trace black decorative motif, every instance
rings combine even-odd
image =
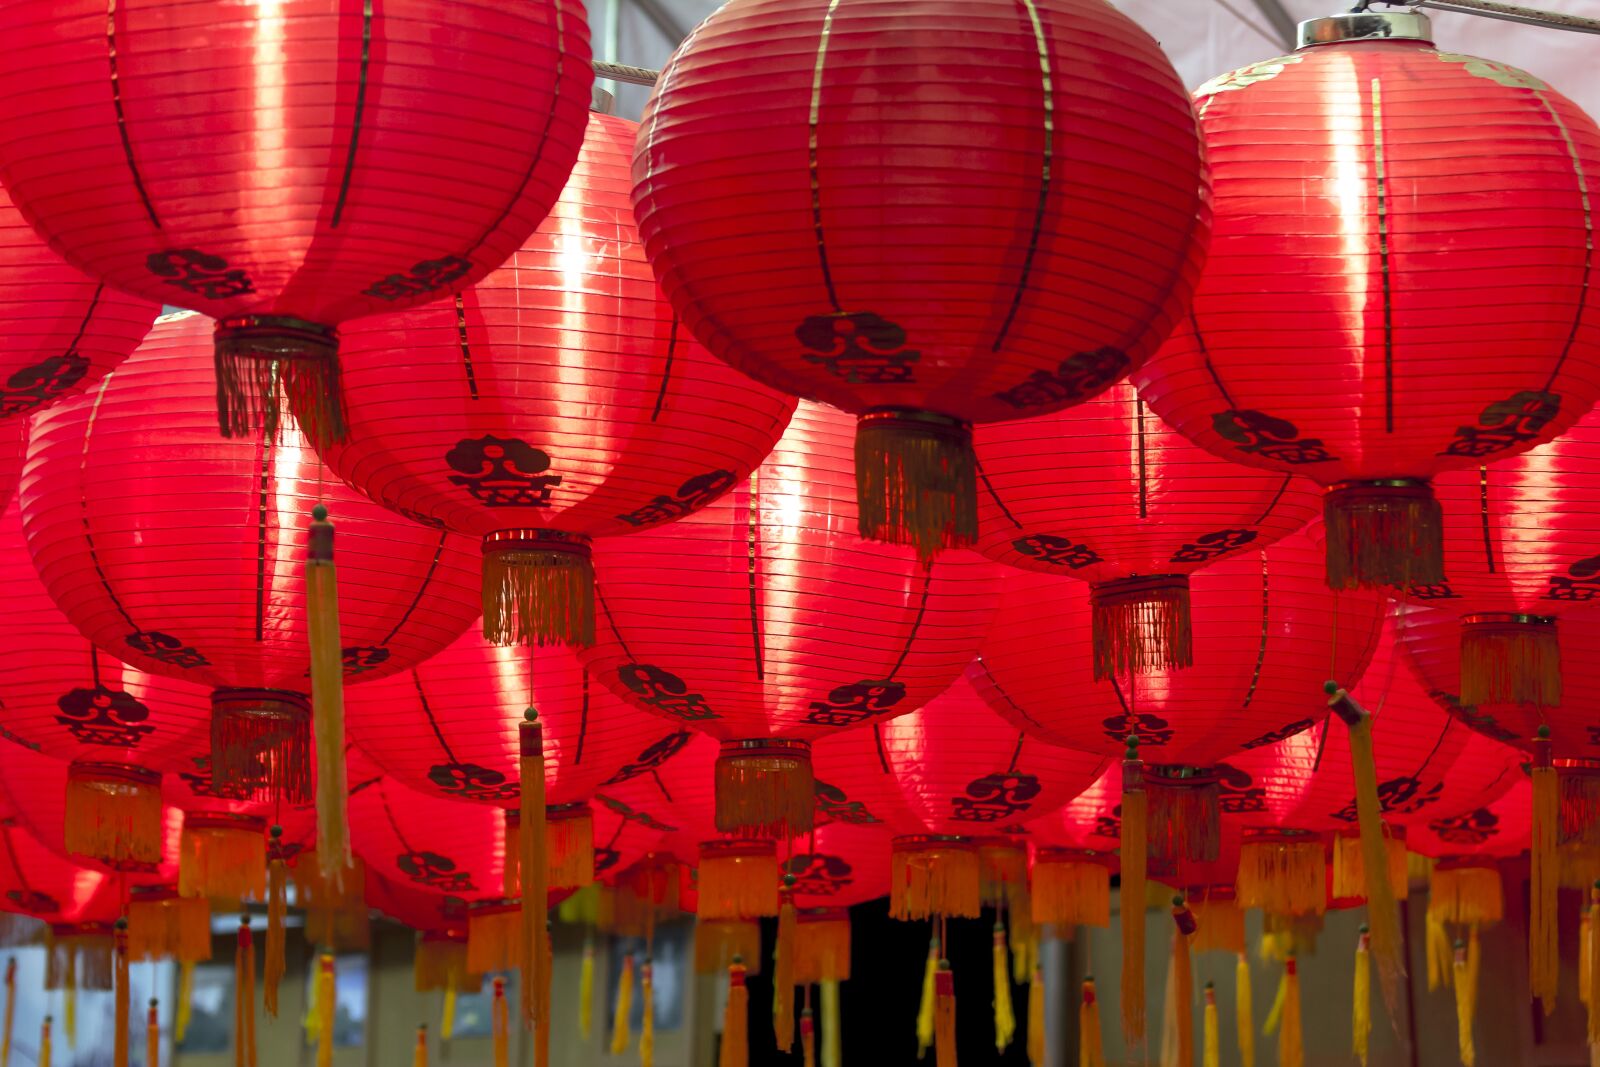
[[[396,867],[414,883],[442,891],[454,893],[468,893],[476,891],[470,872],[458,869],[457,861],[433,851],[420,850],[402,853],[396,857]]]
[[[55,915],[61,911],[61,905],[56,899],[42,892],[26,889],[12,889],[5,893],[6,900],[14,906],[13,910],[36,916]]]
[[[184,669],[210,665],[210,661],[194,647],[184,645],[180,639],[163,633],[152,631],[137,631],[126,636],[125,641],[129,647],[140,653],[159,661]]]
[[[676,520],[693,513],[716,499],[733,485],[735,477],[732,472],[719,469],[690,478],[681,485],[674,496],[658,495],[652,501],[630,512],[616,515],[619,520],[635,527],[643,527]]]
[[[839,686],[830,691],[826,700],[812,701],[808,712],[803,721],[809,724],[839,727],[852,725],[880,715],[897,705],[905,697],[906,689],[903,683],[887,680],[863,680],[858,682]]]
[[[179,772],[178,777],[185,785],[193,796],[234,801],[250,800],[266,781],[266,770],[263,763],[258,759],[250,771],[237,782],[218,787],[211,770],[210,756],[193,757],[195,772]]]
[[[486,435],[476,439],[462,439],[446,453],[445,459],[450,468],[461,473],[448,478],[451,483],[465,488],[476,500],[489,507],[549,507],[552,490],[561,484],[563,476],[543,474],[551,465],[551,457],[545,452],[521,440]]]
[[[626,803],[606,795],[596,793],[594,799],[626,821],[636,823],[645,828],[661,832],[675,832],[678,828],[660,821],[647,812],[635,809]]]
[[[843,789],[816,779],[814,784],[816,808],[816,813],[822,821],[853,824],[876,824],[882,822],[869,811],[863,802],[851,800]]]
[[[1096,818],[1093,832],[1096,836],[1114,839],[1120,839],[1121,831],[1121,818],[1122,808],[1119,804],[1114,807],[1109,815],[1101,815]]]
[[[594,865],[593,869],[594,875],[598,877],[614,868],[621,862],[621,851],[611,848],[597,845],[593,850],[594,858]]]
[[[1141,746],[1159,747],[1170,743],[1176,732],[1164,718],[1147,713],[1116,715],[1102,721],[1105,736],[1113,741],[1124,742],[1130,734],[1137,734]]]
[[[389,660],[391,655],[390,650],[382,646],[353,646],[341,649],[343,674],[347,678],[359,675],[377,668]]]
[[[1448,582],[1441,582],[1427,585],[1410,585],[1408,591],[1409,595],[1412,599],[1425,601],[1455,599],[1460,598]]]
[[[1600,726],[1593,725],[1586,727],[1588,737],[1588,743],[1592,746],[1600,746]]]
[[[720,717],[709,705],[701,694],[689,692],[687,684],[675,674],[647,664],[631,663],[618,668],[618,678],[627,689],[639,697],[638,703],[672,717],[685,721],[699,721]]]
[[[84,378],[90,366],[89,360],[73,349],[62,355],[50,357],[32,366],[18,370],[9,376],[0,392],[0,418],[31,411],[64,394]]]
[[[67,729],[81,744],[117,747],[135,747],[156,728],[144,722],[149,718],[149,708],[129,693],[97,686],[93,688],[75,688],[59,698],[56,703],[62,714],[55,720]]]
[[[414,265],[409,274],[395,273],[377,281],[364,290],[365,295],[392,302],[436,292],[465,276],[472,270],[472,262],[460,256],[448,255],[438,259],[422,261]]]
[[[687,731],[679,731],[667,735],[653,743],[644,750],[632,761],[626,764],[602,785],[618,784],[659,768],[688,744],[693,735]]]
[[[456,799],[490,802],[512,800],[520,797],[520,782],[508,782],[505,774],[479,765],[467,763],[446,763],[432,766],[428,772],[428,780],[446,796]]]
[[[794,893],[807,896],[835,896],[853,885],[853,866],[843,857],[831,854],[799,853],[789,858],[783,865],[782,873],[795,876]]]
[[[1468,846],[1481,846],[1500,833],[1499,816],[1487,808],[1480,808],[1471,812],[1454,817],[1435,820],[1428,824],[1431,831],[1442,840],[1449,843]]]
[[[1098,553],[1084,544],[1076,543],[1071,539],[1049,534],[1033,534],[1013,541],[1012,546],[1019,554],[1052,566],[1063,566],[1074,570],[1102,562]]]
[[[824,368],[841,379],[854,384],[902,384],[914,381],[914,366],[920,359],[920,351],[906,348],[907,334],[903,328],[870,311],[807,317],[796,329],[795,337],[811,353],[801,355],[804,361]]]
[[[1481,411],[1478,426],[1459,426],[1451,443],[1438,455],[1480,458],[1538,439],[1543,428],[1560,412],[1561,395],[1542,391],[1524,390],[1507,399],[1490,404]]]
[[[1054,373],[1038,370],[1018,385],[994,394],[996,399],[1020,410],[1047,406],[1056,407],[1094,395],[1126,374],[1130,362],[1126,352],[1110,347],[1103,347],[1092,351],[1076,353],[1061,362]]]
[[[1193,542],[1182,545],[1171,557],[1170,561],[1176,563],[1204,563],[1218,558],[1255,541],[1258,536],[1257,531],[1250,529],[1223,529],[1200,536]]]
[[[1405,814],[1417,812],[1438,801],[1444,788],[1444,782],[1436,782],[1430,789],[1423,791],[1421,780],[1413,776],[1402,776],[1379,783],[1377,790],[1381,811],[1385,813]],[[1347,823],[1355,823],[1358,818],[1355,799],[1353,798],[1347,805],[1331,816]]]
[[[1502,726],[1493,716],[1480,712],[1476,707],[1462,704],[1458,695],[1437,689],[1431,689],[1428,694],[1434,701],[1453,713],[1472,729],[1485,736],[1507,743],[1514,743],[1520,739],[1518,734]]]
[[[1570,566],[1566,576],[1550,576],[1549,588],[1544,598],[1549,600],[1583,602],[1594,600],[1600,593],[1600,556],[1594,556],[1579,561]]]
[[[412,509],[400,506],[392,502],[386,500],[382,502],[392,510],[421,525],[431,528],[441,530],[445,529],[445,523],[440,519]]]
[[[1263,787],[1255,785],[1252,776],[1241,769],[1228,764],[1220,764],[1215,767],[1218,783],[1218,803],[1220,812],[1237,814],[1266,812],[1267,808],[1267,790]]]
[[[1285,740],[1315,726],[1317,721],[1308,717],[1289,724],[1279,729],[1268,732],[1250,741],[1243,743],[1240,747],[1247,750],[1263,747]]]
[[[1032,800],[1038,796],[1042,788],[1037,776],[1012,772],[1000,772],[979,777],[968,784],[965,796],[951,798],[953,820],[972,822],[998,822],[1030,809]]]
[[[1240,452],[1259,455],[1275,461],[1295,465],[1325,462],[1338,458],[1325,449],[1321,439],[1300,438],[1295,423],[1257,411],[1231,409],[1212,416],[1213,428],[1222,438],[1234,442]]]
[[[0,724],[0,738],[35,752],[42,751],[42,746],[37,743],[31,742],[17,735]]]
[[[255,293],[252,281],[244,269],[230,269],[225,258],[190,249],[178,249],[149,254],[146,267],[156,276],[166,279],[166,283],[209,300],[225,299]]]

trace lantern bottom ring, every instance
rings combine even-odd
[[[940,549],[971,547],[977,539],[977,467],[970,423],[950,416],[915,409],[886,407],[868,410],[858,417],[855,450],[859,534],[866,539],[916,547],[920,561],[929,562]]]
[[[216,375],[219,428],[224,437],[244,437],[258,429],[275,438],[285,405],[312,444],[319,449],[345,439],[347,430],[341,393],[337,330],[331,327],[290,316],[244,315],[219,319],[214,330],[214,364]]]
[[[814,821],[815,785],[810,746],[806,741],[783,739],[750,739],[723,742],[715,766],[716,830],[751,837],[787,838],[811,830]]]
[[[1554,618],[1522,613],[1479,613],[1462,616],[1460,636],[1460,699],[1464,705],[1529,704],[1541,707],[1556,707],[1562,703],[1562,680],[1557,622]]]
[[[483,637],[497,645],[562,644],[585,647],[594,641],[594,575],[589,538],[553,529],[523,528],[492,531],[482,541],[484,564],[482,573]]]
[[[262,688],[219,688],[212,692],[211,743],[211,770],[214,789],[222,795],[238,799],[263,798],[304,805],[312,801],[312,773],[311,710],[309,697],[296,691]]]
[[[1407,589],[1444,583],[1442,510],[1427,479],[1392,478],[1339,482],[1329,487],[1324,496],[1324,506],[1327,583],[1331,589]]]

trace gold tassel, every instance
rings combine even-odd
[[[1104,860],[1096,854],[1077,850],[1057,849],[1039,849],[1035,855],[1032,877],[1031,900],[1032,920],[1038,924],[1108,927],[1110,923],[1110,872]]]
[[[1122,943],[1121,1010],[1124,1039],[1130,1046],[1142,1043],[1145,1032],[1145,918],[1143,906],[1146,889],[1148,799],[1144,789],[1142,761],[1138,758],[1137,737],[1129,736],[1123,766],[1122,818],[1120,840],[1121,865]]]
[[[1175,894],[1172,898],[1173,930],[1167,1000],[1172,1026],[1163,1035],[1164,1067],[1190,1067],[1193,1062],[1193,970],[1189,939],[1197,927],[1194,915],[1186,906],[1183,896]]]
[[[236,904],[245,900],[262,900],[266,895],[267,860],[264,827],[259,819],[225,813],[190,813],[185,815],[180,841],[179,896],[202,897],[225,904]]]
[[[1079,1067],[1105,1067],[1101,1029],[1094,979],[1086,976],[1082,986],[1082,996],[1079,1009]]]
[[[1497,923],[1502,920],[1504,912],[1503,886],[1498,869],[1492,866],[1435,866],[1429,872],[1429,894],[1428,915],[1438,915],[1440,921],[1465,925]]]
[[[160,1034],[158,1014],[158,1002],[157,998],[151,998],[148,1003],[146,1033],[146,1067],[159,1067],[160,1061]]]
[[[1334,836],[1332,851],[1333,898],[1347,901],[1366,900],[1366,878],[1362,838],[1340,833]],[[1394,895],[1399,900],[1409,894],[1409,880],[1406,848],[1403,840],[1394,836],[1384,836],[1384,844],[1388,859],[1386,868]]]
[[[156,865],[163,860],[164,826],[160,774],[127,765],[77,762],[69,765],[65,797],[64,846],[69,854],[89,857],[114,867],[125,864]]]
[[[595,611],[594,578],[590,541],[584,536],[555,530],[527,528],[492,532],[483,538],[482,601],[482,636],[495,645],[562,645],[585,648],[593,644]]]
[[[769,739],[724,742],[714,766],[715,825],[718,832],[748,837],[785,839],[809,832],[814,824],[815,783],[809,744],[802,741]]]
[[[180,962],[178,995],[174,1016],[174,1042],[180,1044],[184,1042],[192,1016],[193,983],[195,964],[194,960]]]
[[[1460,699],[1463,706],[1525,704],[1546,708],[1562,705],[1562,679],[1557,625],[1553,618],[1525,615],[1491,613],[1464,616],[1460,634]]]
[[[1399,919],[1377,783],[1371,717],[1334,681],[1325,684],[1330,706],[1348,726],[1364,870],[1371,955],[1376,963],[1382,996],[1391,1020],[1402,1017],[1402,984],[1405,974]]]
[[[775,842],[767,840],[719,840],[702,843],[699,850],[699,917],[703,920],[746,919],[779,914],[779,873]]]
[[[309,443],[319,450],[344,441],[347,433],[342,394],[337,331],[331,327],[285,315],[238,315],[216,321],[214,337],[214,363],[219,431],[223,437],[277,439],[281,417],[290,412]]]
[[[1593,925],[1590,913],[1591,909],[1585,909],[1580,916],[1579,951],[1579,999],[1581,1004],[1590,1005],[1592,989],[1591,971],[1593,966]]]
[[[735,955],[750,962],[747,966],[747,974],[761,974],[761,940],[759,923],[754,920],[706,920],[702,918],[695,925],[695,973],[707,975],[725,974]]]
[[[1264,1035],[1271,1035],[1278,1032],[1287,1001],[1288,987],[1287,971],[1281,972],[1273,1003],[1265,1020],[1262,1031]]]
[[[849,979],[851,972],[851,930],[848,912],[843,909],[806,909],[798,913],[798,934],[795,941],[795,981],[801,985],[810,985],[829,980],[840,981]]]
[[[329,948],[365,951],[370,947],[370,919],[365,897],[365,867],[357,857],[334,880],[324,877],[321,860],[315,855],[308,853],[302,855],[293,868],[292,875],[305,915],[305,938],[308,943]]]
[[[449,1042],[452,1038],[458,998],[458,979],[452,974],[447,981],[442,1004],[441,1015],[440,1038],[441,1042]]]
[[[1459,1057],[1463,1067],[1474,1067],[1476,1055],[1473,1027],[1476,995],[1476,977],[1468,957],[1468,947],[1458,940],[1454,946],[1454,957],[1453,961]],[[1589,1024],[1591,1033],[1590,1041],[1591,1049],[1593,1045],[1594,1012],[1591,1008]]]
[[[975,543],[978,534],[976,475],[977,466],[970,424],[937,413],[901,408],[883,408],[869,411],[858,418],[855,446],[859,534],[865,539],[914,546],[921,562],[930,563],[940,550],[969,547]]]
[[[416,1038],[413,1059],[413,1067],[427,1067],[428,1061],[427,1029],[426,1024],[419,1024],[416,1029]]]
[[[1241,846],[1236,882],[1236,899],[1240,908],[1260,908],[1269,914],[1282,915],[1323,914],[1327,905],[1327,862],[1323,844],[1319,838],[1285,831],[1247,831]]]
[[[641,1067],[653,1067],[655,1046],[653,960],[647,956],[642,962],[639,969],[641,992],[642,1025],[639,1044]]]
[[[130,1054],[131,998],[127,936],[127,919],[119,918],[115,925],[115,975],[113,1067],[128,1067]]]
[[[68,971],[67,982],[63,997],[63,1009],[66,1032],[69,1049],[75,1049],[76,1043],[77,1019],[77,989],[75,961],[73,967]]]
[[[519,726],[521,809],[519,832],[519,848],[522,879],[520,932],[523,1018],[539,1029],[548,1027],[549,1019],[545,1008],[550,999],[542,961],[549,948],[547,917],[548,906],[546,836],[546,789],[542,726],[534,708],[528,707]]]
[[[257,1067],[257,1047],[254,1002],[254,943],[247,916],[242,916],[236,940],[235,977],[235,1004],[236,1064],[240,1067]],[[318,1067],[328,1067],[324,1063]]]
[[[14,956],[8,959],[4,979],[6,994],[3,1034],[0,1034],[0,1067],[10,1067],[16,996],[16,960]]]
[[[898,920],[916,920],[940,917],[977,918],[981,912],[981,879],[978,849],[971,840],[935,835],[895,838],[892,844],[890,914]]]
[[[940,941],[936,934],[931,938],[925,965],[917,1022],[918,1057],[922,1059],[934,1043],[935,989],[935,982],[940,952]]]
[[[317,1067],[332,1067],[336,1002],[336,984],[334,968],[334,956],[324,952],[319,958],[314,1008],[318,1022],[317,1047]]]
[[[1547,1015],[1554,1011],[1559,983],[1558,896],[1560,875],[1557,848],[1557,832],[1560,804],[1559,782],[1553,765],[1549,727],[1542,725],[1538,727],[1531,775],[1533,799],[1530,875],[1529,975],[1531,995],[1540,1000]]]
[[[745,969],[740,958],[736,957],[728,969],[728,994],[724,1014],[719,1060],[719,1067],[748,1067],[749,1052],[748,1015],[748,993],[745,981]]]
[[[1235,972],[1235,1019],[1241,1067],[1255,1067],[1255,1034],[1253,1026],[1253,994],[1247,953],[1241,952],[1237,958]]]
[[[992,1004],[994,1018],[996,1051],[1003,1054],[1013,1041],[1016,1028],[1016,1023],[1007,955],[1006,934],[1002,924],[995,923],[992,939],[992,970],[993,992]]]
[[[1584,963],[1587,967],[1590,992],[1587,1015],[1587,1040],[1592,1053],[1600,1054],[1600,998],[1593,997],[1593,991],[1596,986],[1596,978],[1600,976],[1600,956],[1595,953],[1591,942],[1590,951]],[[1591,932],[1600,927],[1600,881],[1597,881],[1591,891],[1587,915]]]
[[[282,848],[283,827],[275,825],[269,829],[268,894],[268,918],[263,969],[263,991],[265,1011],[276,1019],[279,1006],[278,995],[279,985],[285,970],[287,895],[287,870]]]
[[[1208,980],[1204,987],[1203,1040],[1203,1067],[1220,1067],[1220,1029],[1218,1009],[1216,1003],[1214,985]]]
[[[182,898],[170,889],[136,888],[128,904],[128,945],[131,958],[136,961],[169,958],[182,962],[201,962],[211,959],[212,941],[210,903],[204,898]]]
[[[593,884],[594,872],[593,827],[592,812],[585,803],[549,806],[546,810],[547,889],[585,888]],[[580,898],[574,896],[569,902]]]
[[[824,978],[820,983],[819,987],[822,1010],[823,1036],[822,1047],[822,1067],[842,1067],[842,1049],[840,991],[839,979]]]
[[[487,901],[469,906],[466,954],[466,972],[478,976],[521,968],[525,965],[522,950],[523,917],[521,903],[513,901]]]
[[[812,1011],[808,1004],[802,1011],[800,1019],[800,1027],[802,1051],[802,1067],[816,1067],[816,1060],[814,1022]]]
[[[613,1020],[613,1026],[610,1048],[612,1056],[622,1056],[626,1051],[631,1040],[630,1027],[630,1018],[635,971],[634,957],[630,954],[623,957]]]
[[[1430,910],[1425,918],[1425,951],[1428,969],[1428,987],[1430,992],[1452,984],[1453,950],[1443,918],[1436,915]]]
[[[1389,479],[1381,481],[1358,481],[1335,484],[1325,492],[1324,505],[1327,584],[1333,589],[1374,588],[1404,588],[1439,584],[1444,581],[1442,511],[1428,481],[1418,479]]]
[[[957,1067],[956,1024],[956,1007],[953,974],[948,960],[940,958],[935,976],[935,1067]]]
[[[1279,1067],[1304,1067],[1305,1058],[1302,1028],[1301,1002],[1296,960],[1292,957],[1285,962],[1284,1003],[1279,1031],[1278,1062]]]
[[[52,1039],[51,1034],[53,1018],[47,1014],[42,1021],[41,1033],[37,1063],[38,1067],[51,1067],[52,1051]]]
[[[783,877],[783,888],[780,892],[781,901],[774,954],[773,993],[773,1022],[777,1049],[786,1053],[792,1051],[794,1038],[794,1007],[796,976],[798,921],[793,899],[794,875],[786,873]]]
[[[1027,1027],[1027,1054],[1031,1067],[1045,1067],[1046,1047],[1047,1042],[1045,1008],[1045,989],[1042,969],[1036,965],[1032,974],[1029,991]]]
[[[509,1067],[509,1006],[506,999],[504,985],[504,978],[498,976],[493,979],[492,990],[492,1046],[494,1067]]]
[[[1366,1067],[1369,1057],[1371,1026],[1371,972],[1368,927],[1363,924],[1359,935],[1355,958],[1353,989],[1352,1024],[1352,1050],[1362,1067]]]
[[[1236,955],[1246,951],[1244,912],[1237,904],[1231,887],[1209,890],[1218,894],[1196,900],[1191,893],[1190,907],[1194,912],[1198,928],[1191,938],[1190,950],[1195,953],[1216,951]]]
[[[1193,658],[1189,578],[1185,575],[1144,575],[1091,584],[1093,663],[1096,681],[1130,674],[1146,674],[1192,666]]]
[[[305,570],[307,594],[307,624],[310,653],[314,744],[316,767],[317,855],[323,877],[337,886],[351,861],[346,807],[348,790],[345,762],[343,670],[334,546],[334,528],[324,504],[313,507]]]
[[[589,1040],[592,1034],[595,985],[595,949],[592,937],[586,936],[584,945],[580,976],[579,1005],[579,1020],[580,1034],[585,1041]]]

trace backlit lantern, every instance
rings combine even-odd
[[[862,540],[856,534],[848,416],[821,405],[802,402],[782,440],[763,464],[723,499],[658,530],[597,542],[594,551],[600,596],[595,645],[583,655],[593,675],[638,706],[710,734],[724,744],[716,766],[718,830],[788,837],[811,827],[814,794],[809,752],[812,740],[914,709],[946,688],[969,663],[989,624],[997,567],[969,553],[949,553],[925,565],[910,548]]]
[[[288,419],[271,438],[219,440],[207,427],[212,387],[205,320],[188,313],[162,318],[138,352],[87,396],[58,404],[34,416],[22,496],[23,524],[40,577],[63,612],[96,645],[136,667],[211,689],[212,775],[227,788],[247,784],[299,804],[311,799],[312,699],[316,695],[318,777],[328,784],[318,801],[325,858],[345,854],[337,835],[343,791],[341,676],[356,682],[404,669],[445,646],[469,625],[476,613],[477,559],[469,544],[444,531],[393,515],[327,475],[302,435]],[[333,525],[317,517],[324,504],[339,527],[337,594],[333,582]]]
[[[252,423],[275,423],[279,394],[294,400],[313,439],[342,436],[335,327],[344,320],[438,298],[470,284],[504,261],[548,211],[575,158],[593,78],[584,9],[576,0],[543,0],[511,6],[440,5],[414,0],[351,8],[327,0],[206,8],[165,0],[103,9],[88,0],[39,0],[7,7],[0,28],[14,44],[13,61],[0,65],[0,94],[7,119],[0,123],[0,172],[18,208],[57,252],[98,279],[148,301],[188,307],[216,318],[217,401],[224,434],[243,434]]]
[[[543,733],[544,798],[548,815],[550,863],[558,887],[577,887],[591,882],[594,860],[592,815],[585,801],[606,783],[640,773],[664,759],[689,739],[687,733],[623,701],[589,675],[570,649],[499,647],[470,630],[441,652],[408,671],[352,689],[345,700],[349,737],[394,781],[433,796],[499,806],[512,818],[521,805],[519,725],[527,708],[536,709]]]
[[[114,875],[77,864],[44,846],[14,815],[0,811],[0,911],[37,920],[53,927],[91,922],[110,924],[121,912],[121,892]],[[0,930],[9,930],[9,924],[0,923]],[[15,943],[7,936],[6,943]]]
[[[1188,575],[1210,563],[1253,547],[1259,549],[1305,525],[1316,511],[1315,487],[1303,478],[1244,467],[1215,457],[1187,441],[1150,412],[1130,383],[1122,382],[1070,411],[979,427],[974,436],[982,479],[979,550],[994,560],[1041,573],[1069,575],[1091,583],[1096,676],[1186,666],[1193,662]]]
[[[37,574],[25,542],[18,508],[14,503],[0,518],[0,627],[12,637],[0,661],[0,704],[4,709],[4,728],[10,739],[71,764],[66,786],[70,814],[65,823],[68,850],[148,862],[161,859],[162,834],[161,773],[191,769],[191,753],[208,743],[209,693],[203,686],[139,670],[93,644],[55,605]]]
[[[351,440],[326,452],[339,474],[383,504],[482,539],[484,558],[484,635],[501,643],[592,643],[594,627],[590,538],[650,528],[698,510],[745,478],[783,432],[794,400],[754,384],[707,354],[680,325],[650,272],[628,203],[629,162],[636,126],[622,119],[593,113],[576,168],[550,216],[507,262],[453,299],[354,323],[345,333],[342,358]]]
[[[1140,364],[1182,314],[1204,252],[1208,224],[1207,175],[1191,108],[1172,67],[1154,40],[1110,6],[1091,0],[1039,0],[1020,9],[1006,0],[980,0],[942,9],[885,1],[734,0],[688,38],[668,62],[645,113],[634,162],[634,204],[656,274],[690,330],[722,359],[772,386],[839,407],[859,417],[856,460],[862,535],[916,546],[924,559],[942,547],[971,545],[978,531],[971,425],[1038,415],[1086,400]],[[747,106],[759,82],[760,108]]]
[[[1195,94],[1214,180],[1214,236],[1190,316],[1133,379],[1156,413],[1198,444],[1231,460],[1306,475],[1326,486],[1327,579],[1333,587],[1435,585],[1449,577],[1440,545],[1440,511],[1429,481],[1435,474],[1500,459],[1554,437],[1587,411],[1600,393],[1600,293],[1589,283],[1595,244],[1590,192],[1600,169],[1600,129],[1579,108],[1530,74],[1493,61],[1434,49],[1421,14],[1360,12],[1305,23],[1298,51],[1220,76]],[[1465,174],[1494,175],[1491,181],[1462,181]]]

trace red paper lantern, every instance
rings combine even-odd
[[[718,766],[718,829],[799,833],[811,825],[813,790],[807,748],[815,738],[915,708],[947,687],[968,664],[989,623],[997,567],[961,552],[924,565],[911,549],[860,540],[855,531],[847,415],[806,402],[769,458],[729,496],[659,530],[598,542],[594,549],[601,610],[595,646],[584,655],[591,672],[636,705],[707,732],[725,744]]]
[[[342,435],[336,357],[339,322],[442,296],[477,280],[504,260],[548,211],[575,157],[593,77],[583,6],[575,0],[547,0],[515,5],[443,5],[411,0],[354,8],[327,0],[290,0],[267,7],[211,8],[164,0],[102,8],[87,0],[11,4],[0,17],[15,58],[1,67],[0,173],[21,211],[58,252],[99,279],[156,303],[175,303],[215,317],[219,416],[224,433],[242,434],[253,420],[273,423],[280,390],[296,401],[314,437]]]
[[[516,894],[515,855],[508,858],[502,813],[493,807],[435,798],[402,785],[387,775],[353,787],[349,803],[353,847],[372,873],[403,888],[473,901],[502,901]]]
[[[352,440],[326,452],[336,471],[371,497],[405,514],[428,517],[484,541],[484,634],[502,643],[591,642],[594,628],[588,540],[650,527],[696,511],[742,480],[772,447],[794,409],[792,400],[750,382],[708,355],[680,326],[655,283],[632,220],[627,173],[636,124],[595,113],[571,178],[550,216],[506,263],[452,300],[356,323],[346,332],[342,360]]]
[[[1492,802],[1459,814],[1431,819],[1412,829],[1407,836],[1408,850],[1439,860],[1495,860],[1515,858],[1528,848],[1532,821],[1532,795],[1527,780],[1518,778],[1510,790]]]
[[[25,419],[4,420],[0,428],[0,502],[10,503],[19,480],[25,455],[28,427]]]
[[[1253,546],[1258,549],[1304,526],[1316,512],[1315,488],[1308,480],[1228,463],[1188,442],[1151,414],[1132,386],[1124,381],[1072,411],[980,427],[974,437],[982,478],[979,551],[997,561],[1041,573],[1068,574],[1091,583],[1096,675],[1187,666],[1193,662],[1188,575],[1210,563]]]
[[[290,423],[272,441],[220,441],[205,428],[210,392],[204,321],[194,314],[162,319],[138,353],[88,397],[58,405],[35,416],[22,499],[24,525],[39,574],[66,616],[97,645],[140,669],[211,688],[213,771],[226,786],[249,784],[286,790],[291,803],[309,798],[310,775],[308,598],[304,531],[312,504],[325,500],[338,524],[339,634],[346,678],[364,680],[406,668],[447,645],[476,614],[476,558],[463,540],[392,515],[323,473],[313,452]]]
[[[14,815],[0,813],[0,911],[26,916],[54,926],[113,922],[121,913],[121,892],[115,878],[110,874],[79,865],[46,848]]]
[[[692,34],[669,61],[644,116],[634,166],[634,203],[656,274],[690,329],[720,358],[783,391],[828,402],[860,417],[856,456],[863,536],[916,545],[925,559],[941,546],[971,545],[977,533],[971,425],[1036,415],[1086,400],[1140,364],[1182,314],[1203,254],[1208,218],[1206,171],[1190,107],[1176,74],[1154,40],[1114,9],[1093,0],[1039,0],[1023,9],[1003,0],[936,6],[867,0],[841,5],[820,0],[734,0]],[[760,108],[747,104],[759,82]]]
[[[1600,291],[1588,284],[1594,252],[1590,189],[1600,171],[1600,129],[1579,108],[1531,75],[1496,62],[1435,50],[1423,15],[1361,13],[1308,22],[1299,51],[1215,78],[1195,94],[1215,177],[1215,239],[1190,317],[1133,379],[1154,410],[1194,442],[1234,461],[1305,474],[1327,487],[1328,581],[1335,587],[1435,584],[1447,578],[1439,543],[1440,513],[1428,482],[1435,474],[1505,457],[1554,437],[1587,411],[1600,393]]]

